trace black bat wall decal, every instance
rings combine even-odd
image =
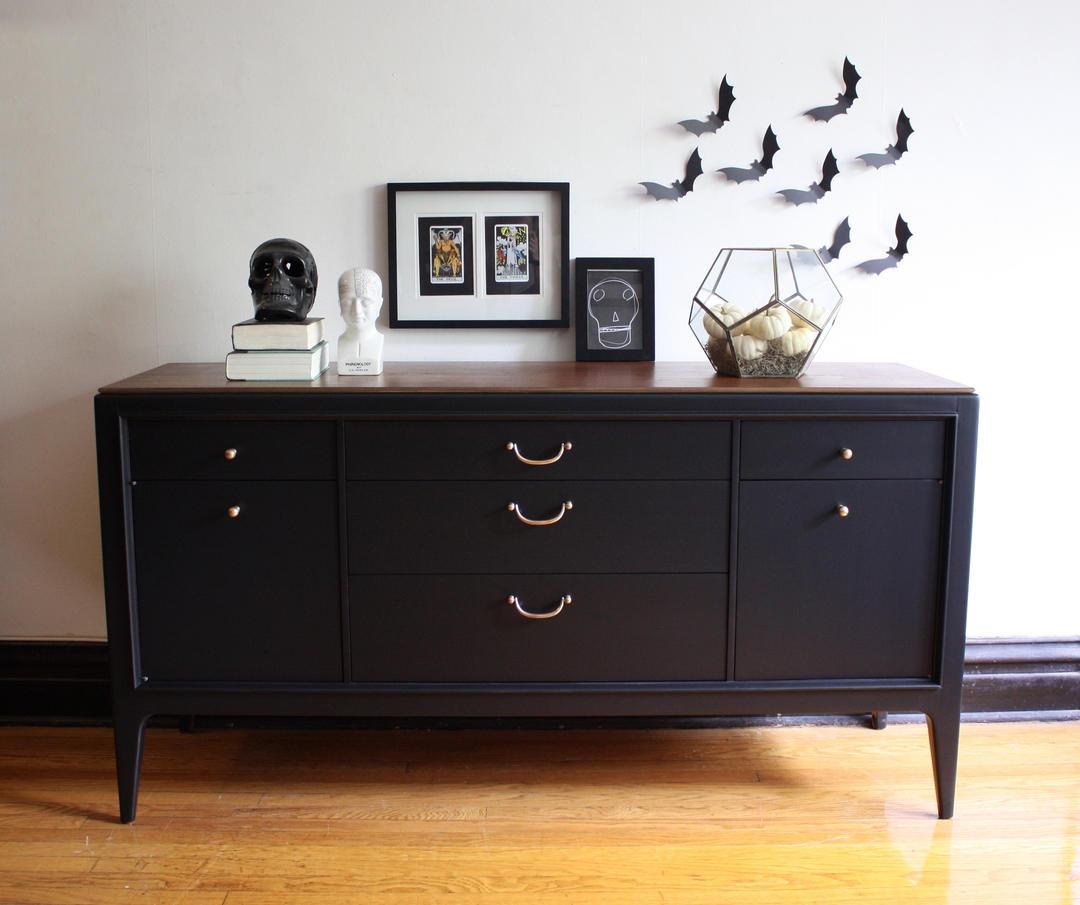
[[[684,180],[674,182],[667,186],[653,182],[644,182],[638,183],[646,188],[648,194],[658,200],[668,199],[677,201],[693,189],[694,182],[703,172],[701,159],[699,151],[695,148],[687,162]]]
[[[894,164],[908,149],[907,145],[908,139],[914,130],[906,113],[901,108],[896,125],[897,139],[895,145],[889,145],[884,153],[870,153],[858,155],[858,159],[863,160],[867,165],[876,169],[886,165]]]
[[[845,57],[843,68],[843,76],[845,84],[845,92],[836,96],[835,104],[810,109],[804,114],[815,120],[827,122],[836,115],[846,113],[850,108],[857,97],[856,86],[861,77],[849,59]]]
[[[722,127],[724,123],[729,121],[730,108],[735,98],[732,86],[728,83],[725,75],[719,90],[719,94],[716,111],[709,113],[704,121],[694,120],[682,120],[679,124],[694,135],[699,136],[707,132],[715,132]]]
[[[837,161],[831,148],[827,154],[822,167],[822,177],[820,181],[812,184],[808,190],[798,190],[790,189],[777,192],[789,202],[798,205],[805,203],[816,203],[826,192],[830,191],[832,179],[837,175],[838,171]]]
[[[908,251],[908,241],[913,234],[902,217],[898,215],[895,228],[897,243],[895,247],[889,249],[885,258],[871,260],[860,263],[857,267],[869,274],[879,274],[887,269],[896,267]]]
[[[761,158],[752,162],[748,168],[727,167],[717,170],[728,179],[737,183],[759,180],[773,165],[773,159],[779,148],[775,133],[770,124],[764,136],[762,147],[763,153]]]
[[[819,256],[826,262],[837,259],[842,248],[850,242],[850,228],[849,217],[845,217],[843,221],[839,224],[834,232],[833,240],[831,245],[818,249]]]

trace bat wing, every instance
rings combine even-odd
[[[897,141],[895,147],[898,157],[908,150],[907,143],[909,138],[914,131],[909,119],[902,108],[898,117],[896,129],[897,135]]]
[[[699,136],[707,132],[713,132],[719,127],[710,121],[702,121],[689,119],[678,122],[682,127],[696,136]]]
[[[866,261],[859,264],[857,267],[867,273],[876,275],[881,273],[885,270],[896,267],[900,261],[891,255],[884,258]]]
[[[785,198],[786,201],[798,205],[805,203],[814,203],[818,201],[823,193],[813,187],[808,190],[783,190],[777,193]]]
[[[857,97],[856,86],[861,77],[849,59],[845,57],[843,69],[843,76],[845,84],[845,91],[842,97],[847,100],[847,104],[845,108],[850,106]]]
[[[845,105],[837,104],[833,104],[825,106],[813,108],[805,112],[805,115],[816,121],[828,122],[832,118],[848,109]]]
[[[738,184],[746,181],[760,179],[761,173],[754,167],[748,168],[727,167],[717,170],[729,180]]]
[[[898,260],[906,255],[908,251],[908,241],[913,235],[906,221],[903,220],[902,216],[898,215],[895,231],[897,238],[897,245],[891,251]]]
[[[760,161],[763,171],[767,171],[772,168],[774,156],[778,152],[779,148],[777,138],[770,123],[763,139],[763,155]]]
[[[891,148],[882,153],[870,153],[859,155],[857,159],[862,160],[866,165],[877,169],[895,163],[899,155]]]
[[[639,184],[646,188],[648,195],[659,200],[676,200],[682,196],[674,186],[667,186],[653,182],[640,182]]]
[[[703,172],[702,162],[699,151],[696,147],[687,161],[685,175],[682,185],[684,193],[692,190],[695,181]]]
[[[849,217],[845,217],[843,221],[838,225],[834,233],[833,243],[829,246],[827,250],[833,260],[838,257],[841,249],[850,242],[850,226]]]
[[[720,87],[716,115],[720,119],[721,123],[729,121],[730,109],[735,98],[733,91],[733,87],[728,83],[725,74]]]
[[[822,179],[819,185],[823,193],[830,191],[832,179],[838,174],[838,165],[832,149],[830,149],[823,163],[822,174]]]

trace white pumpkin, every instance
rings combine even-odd
[[[748,333],[733,336],[732,341],[735,353],[740,358],[744,360],[754,360],[763,356],[768,346],[768,341],[754,336]]]
[[[827,313],[825,306],[815,303],[813,299],[798,299],[789,306],[799,319],[799,326],[806,326],[802,321],[808,322],[819,327],[823,326]]]
[[[765,341],[778,339],[792,327],[792,320],[787,310],[781,306],[775,306],[756,316],[748,324],[748,330],[754,336]]]
[[[793,357],[807,352],[813,345],[819,331],[812,327],[797,327],[780,336],[780,350],[786,356]]]
[[[709,306],[708,311],[712,316],[704,315],[703,320],[705,328],[709,335],[717,339],[726,339],[727,333],[721,325],[721,323],[729,327],[746,316],[745,312],[735,304],[725,302]]]

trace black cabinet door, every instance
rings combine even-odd
[[[746,481],[740,487],[735,672],[737,680],[856,678],[931,678],[934,673],[941,551],[941,489],[937,481]]]
[[[136,611],[141,672],[152,680],[220,681],[341,681],[342,676],[336,483],[330,482],[143,482],[131,488],[136,569]]]

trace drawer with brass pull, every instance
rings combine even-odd
[[[741,474],[742,479],[818,479],[874,478],[893,479],[939,478],[943,475],[946,423],[940,420],[827,420],[748,422],[742,425]]]
[[[729,484],[721,481],[546,482],[478,481],[371,482],[347,483],[347,532],[350,572],[407,572],[426,573],[524,571],[572,572],[727,571]]]
[[[249,421],[228,419],[183,421],[133,419],[128,423],[131,454],[131,478],[137,480],[180,479],[335,479],[337,474],[337,445],[335,425],[327,421]]]
[[[435,574],[423,575],[356,576],[350,580],[352,680],[356,681],[472,682],[724,680],[727,609],[726,575],[681,575],[509,574],[467,575]]]
[[[646,480],[678,474],[683,479],[729,479],[731,423],[727,421],[571,421],[470,420],[402,422],[358,421],[346,424],[346,467],[349,480],[441,479],[617,479]]]

